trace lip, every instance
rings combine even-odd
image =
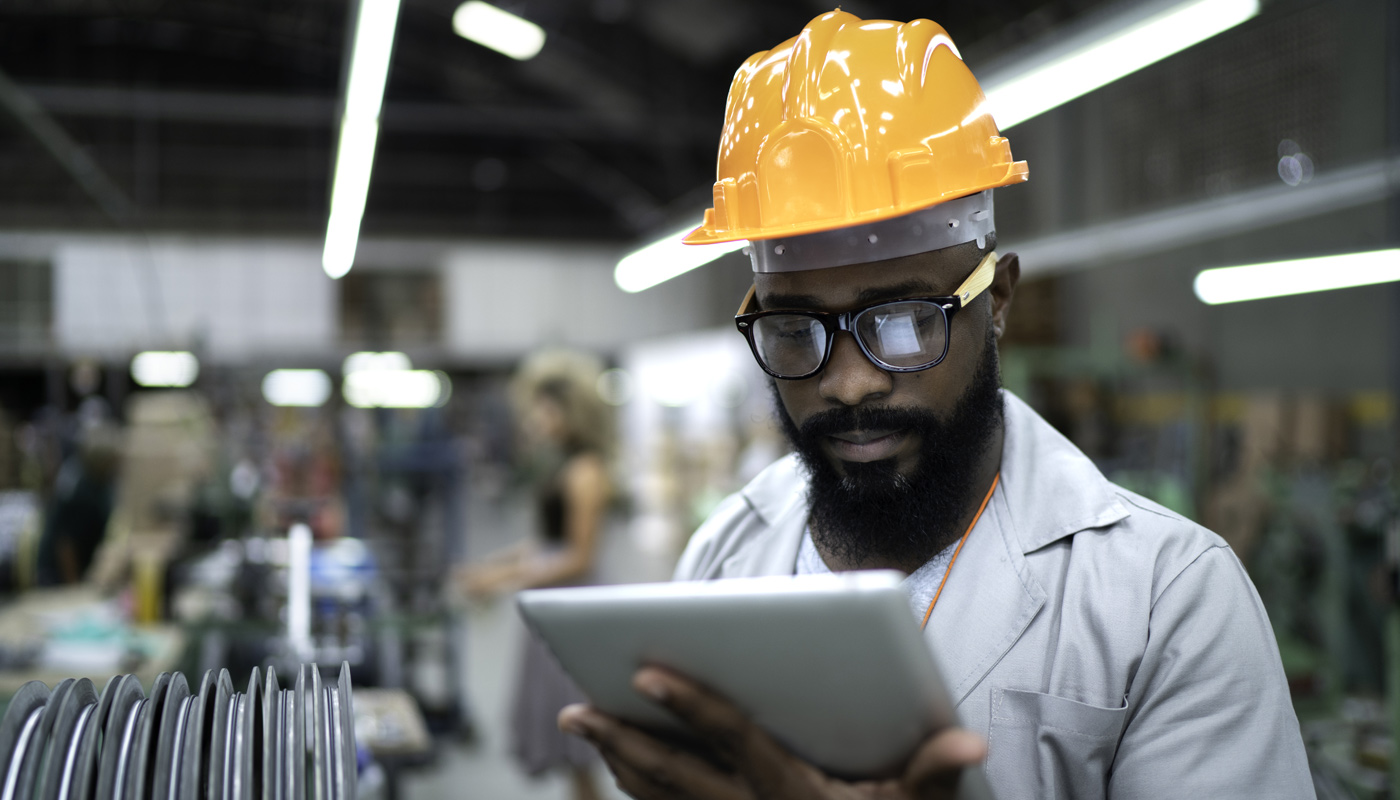
[[[831,435],[827,437],[834,455],[841,460],[860,463],[882,460],[894,456],[908,438],[907,430],[854,430]]]

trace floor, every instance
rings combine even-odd
[[[477,735],[471,744],[441,741],[439,756],[432,765],[405,774],[400,795],[406,800],[473,800],[568,800],[572,794],[563,774],[532,781],[519,771],[508,755],[508,708],[523,628],[509,596],[488,604],[473,604],[466,609],[466,647],[465,694],[472,706]],[[466,548],[468,557],[479,556],[529,537],[533,530],[533,516],[527,499],[517,494],[489,500],[479,490],[470,504]],[[604,536],[598,568],[601,581],[612,583],[665,580],[669,575],[673,558],[634,536],[620,518],[611,521]],[[605,798],[624,798],[601,765],[595,779]]]

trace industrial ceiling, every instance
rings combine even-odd
[[[686,217],[706,205],[729,76],[744,57],[788,38],[830,5],[820,0],[529,0],[498,4],[545,27],[548,39],[539,57],[520,63],[456,36],[450,27],[456,0],[403,0],[363,232],[370,235],[566,237],[630,242]],[[5,106],[0,134],[0,229],[110,229],[308,235],[324,232],[352,0],[10,0],[0,6],[0,81]],[[857,1],[841,7],[864,18],[934,18],[950,31],[972,66],[1100,3],[1096,0],[988,0],[971,4]]]

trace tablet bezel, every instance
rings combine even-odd
[[[674,668],[730,698],[793,752],[833,775],[849,778],[888,777],[902,767],[917,745],[934,731],[956,723],[956,715],[902,587],[903,574],[891,570],[828,574],[531,590],[517,596],[522,615],[598,709],[640,726],[673,735],[686,730],[674,716],[631,689],[631,675],[644,664]]]

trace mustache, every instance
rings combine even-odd
[[[923,431],[938,428],[939,419],[929,411],[894,407],[862,407],[840,407],[821,411],[806,420],[798,427],[797,432],[804,442],[815,442],[826,436],[857,430],[885,430],[908,429]]]

